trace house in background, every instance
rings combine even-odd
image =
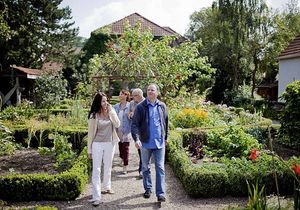
[[[288,47],[283,51],[279,57],[279,77],[278,96],[280,97],[281,94],[285,91],[287,84],[294,82],[296,80],[300,80],[300,34],[299,36],[289,43]]]
[[[163,27],[151,21],[137,13],[133,13],[123,18],[108,25],[101,27],[102,28],[109,28],[109,34],[111,35],[115,35],[119,36],[123,34],[125,30],[125,24],[128,20],[130,26],[135,26],[139,21],[141,24],[141,31],[143,32],[149,30],[153,35],[155,39],[160,39],[164,36],[175,36],[176,38],[175,43],[171,43],[174,45],[178,45],[183,42],[187,40],[184,36],[182,36],[169,27]]]

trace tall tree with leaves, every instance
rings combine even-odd
[[[203,42],[203,55],[207,55],[212,64],[217,70],[215,83],[212,89],[212,100],[218,103],[224,100],[224,93],[226,89],[229,90],[237,89],[239,85],[243,84],[245,82],[249,83],[251,74],[250,63],[253,59],[253,54],[249,54],[248,50],[251,49],[250,40],[252,40],[252,45],[255,40],[253,39],[257,34],[261,34],[263,28],[262,21],[266,13],[267,7],[264,0],[241,0],[237,1],[229,0],[219,0],[213,2],[212,8],[207,8],[195,13],[191,17],[191,23],[189,32],[190,36],[197,40],[202,38]],[[258,56],[259,52],[254,55]]]
[[[9,30],[10,34],[0,36],[0,49],[1,53],[0,58],[0,63],[3,69],[8,68],[11,64],[22,65],[20,66],[40,68],[45,59],[59,61],[67,58],[73,46],[74,37],[76,36],[78,29],[71,28],[74,23],[70,22],[71,16],[70,17],[71,12],[70,8],[58,8],[62,0],[18,0],[14,1],[10,0],[2,0],[0,3],[0,11],[6,11],[0,15],[2,18],[2,23],[4,22]]]

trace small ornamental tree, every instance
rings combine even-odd
[[[214,72],[214,69],[207,63],[207,59],[199,56],[197,43],[187,42],[175,47],[170,46],[173,40],[174,42],[174,37],[165,37],[159,40],[154,38],[154,36],[149,32],[141,32],[141,27],[139,23],[135,27],[131,27],[127,24],[123,35],[107,43],[107,51],[103,54],[94,56],[90,61],[89,68],[93,75],[102,76],[106,76],[110,75],[119,77],[126,82],[135,82],[138,86],[143,87],[151,82],[156,83],[160,88],[162,96],[165,99],[171,98],[177,95],[183,85],[188,85],[188,83],[184,83],[190,76],[197,75],[205,85],[212,83],[211,76]]]
[[[64,99],[67,95],[67,80],[63,79],[62,75],[59,73],[49,73],[51,74],[46,74],[38,78],[37,79],[35,85],[34,94],[35,98],[36,106],[40,108],[47,108],[52,107],[59,104],[60,100]]]
[[[300,149],[300,108],[299,110],[300,104],[300,81],[298,80],[288,85],[287,86],[285,92],[283,93],[281,97],[285,100],[285,105],[283,113],[280,119],[281,123],[280,134],[280,136],[283,142],[284,143],[296,149]]]

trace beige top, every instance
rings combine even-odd
[[[97,119],[96,121],[97,123],[97,132],[95,136],[95,138],[93,142],[112,142],[112,132],[113,126],[110,120]]]
[[[96,120],[97,116],[96,114],[96,118],[90,118],[88,121],[88,140],[87,144],[88,148],[87,147],[88,153],[89,154],[91,154],[92,148],[92,143],[95,138],[95,136],[97,132],[97,124]],[[119,139],[116,132],[116,127],[117,129],[120,125],[120,122],[116,113],[114,109],[113,109],[107,114],[109,114],[109,118],[113,125],[112,137],[113,143],[118,143],[119,141]]]

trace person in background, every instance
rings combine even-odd
[[[117,133],[120,140],[119,144],[119,148],[120,158],[122,159],[123,169],[123,174],[127,174],[128,161],[129,153],[129,149],[131,138],[131,120],[128,116],[130,102],[129,104],[128,100],[130,99],[130,95],[129,91],[123,89],[123,90],[120,91],[119,98],[120,102],[116,104],[113,106],[116,112],[121,123],[120,127],[117,129]]]
[[[134,112],[137,105],[145,99],[143,96],[143,91],[139,88],[137,88],[132,90],[132,95],[133,99],[130,103],[128,116],[131,120],[133,118]],[[139,169],[138,167],[139,178],[142,178],[142,165],[141,156],[141,152],[140,148],[137,148],[139,156]]]
[[[142,102],[138,104],[135,110],[132,121],[131,132],[137,148],[141,148],[142,169],[143,175],[143,184],[145,192],[143,196],[146,198],[150,198],[152,191],[152,183],[150,167],[150,160],[152,155],[154,156],[154,160],[156,175],[156,186],[155,190],[158,202],[162,202],[166,201],[165,192],[165,170],[164,166],[165,156],[165,147],[167,143],[168,139],[168,114],[166,105],[164,103],[157,99],[159,92],[158,86],[155,84],[150,84],[147,89],[147,98]]]
[[[112,162],[115,150],[115,146],[118,141],[119,143],[119,138],[116,132],[116,128],[120,127],[120,122],[117,115],[115,111],[112,107],[107,101],[107,96],[103,93],[99,92],[95,95],[88,117],[88,156],[92,161],[92,201],[94,206],[98,206],[101,202],[101,167],[102,161],[104,170],[103,173],[103,186],[104,190],[103,193],[113,194],[114,193],[111,187],[111,180]]]

